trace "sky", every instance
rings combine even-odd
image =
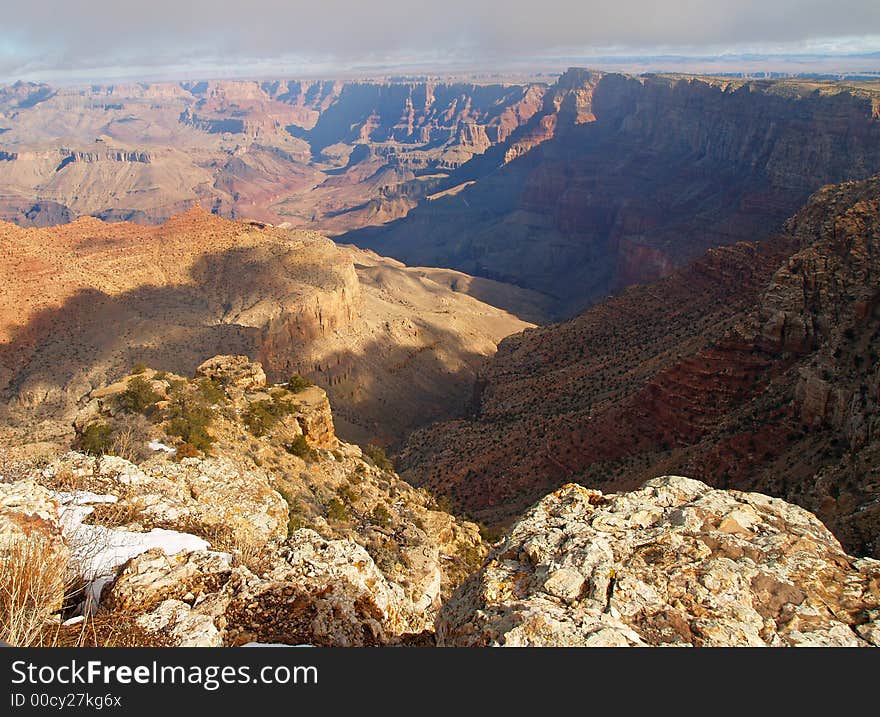
[[[0,80],[91,81],[121,77],[176,75],[180,77],[289,74],[325,75],[362,68],[476,65],[488,67],[559,58],[641,55],[658,56],[682,55],[699,57],[748,53],[779,54],[829,53],[833,55],[880,52],[880,0],[861,0],[505,0],[153,0],[0,0]],[[880,57],[875,57],[869,69],[880,70]]]

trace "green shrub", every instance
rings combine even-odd
[[[278,395],[274,395],[271,399],[265,399],[251,403],[243,414],[242,419],[245,425],[252,434],[258,437],[266,435],[277,423],[279,419],[296,411],[293,402]]]
[[[126,390],[119,396],[119,404],[123,411],[130,413],[139,413],[143,414],[160,400],[161,396],[154,391],[149,382],[141,376],[136,376],[129,381]]]
[[[147,367],[143,362],[138,362],[132,367],[131,374],[136,375],[145,373],[147,371]]]
[[[344,522],[350,519],[348,508],[339,499],[334,497],[327,503],[326,510],[326,514],[329,519],[338,522]]]
[[[250,404],[243,414],[242,419],[248,430],[255,436],[260,437],[268,433],[277,422],[277,418],[271,411],[271,401],[267,400],[262,400]]]
[[[225,402],[226,398],[226,394],[221,383],[215,379],[209,378],[203,378],[198,381],[198,392],[208,405],[216,405]]]
[[[85,427],[79,438],[79,445],[80,449],[91,455],[100,456],[104,454],[109,450],[113,443],[113,429],[108,423],[93,423]]]
[[[298,435],[292,440],[284,445],[285,450],[289,453],[304,459],[308,459],[314,457],[315,452],[308,443],[304,435]]]
[[[374,508],[371,514],[371,519],[376,525],[383,526],[388,526],[391,522],[391,514],[384,504],[378,503]]]
[[[394,466],[392,461],[387,456],[384,449],[380,446],[371,443],[366,446],[364,453],[380,470],[387,471],[394,471]]]
[[[296,373],[291,376],[286,385],[286,388],[292,393],[298,393],[314,385],[311,381]]]
[[[175,397],[168,407],[166,414],[168,422],[165,430],[168,435],[177,437],[201,451],[206,452],[210,449],[215,440],[208,430],[213,420],[214,414],[210,407],[205,404],[203,399],[197,395],[186,395],[182,394]]]

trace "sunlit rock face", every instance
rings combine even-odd
[[[481,569],[464,583],[443,608],[437,622],[438,644],[466,646],[800,646],[877,646],[880,635],[878,620],[880,561],[849,557],[821,522],[805,510],[761,494],[716,490],[688,478],[669,476],[648,481],[641,490],[608,496],[570,483],[544,499],[524,515],[492,551]]]

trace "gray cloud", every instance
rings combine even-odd
[[[375,65],[407,58],[501,61],[544,55],[555,52],[591,54],[610,50],[648,52],[709,52],[774,47],[790,51],[814,42],[846,38],[849,45],[868,35],[880,39],[880,4],[875,0],[612,0],[602,2],[567,0],[359,0],[64,0],[0,1],[16,5],[3,14],[5,38],[0,42],[0,77],[35,76],[76,72],[99,75],[117,68],[183,68],[205,66],[232,68],[241,63],[259,67],[276,62],[314,62],[342,68],[352,63]]]

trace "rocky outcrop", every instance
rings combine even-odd
[[[184,459],[178,463],[162,461],[145,462],[140,466],[115,456],[105,456],[97,460],[79,453],[71,453],[52,463],[43,470],[43,477],[50,482],[57,477],[73,474],[93,491],[116,496],[113,511],[132,516],[132,521],[146,527],[176,527],[184,529],[195,526],[205,535],[222,534],[232,544],[259,544],[286,536],[288,519],[288,506],[281,496],[271,487],[266,473],[258,468],[243,470],[228,458]]]
[[[242,394],[246,391],[251,391],[265,388],[267,384],[266,375],[261,364],[251,361],[245,356],[215,356],[205,361],[196,368],[196,377],[201,376],[213,381],[219,382],[227,392],[231,390]]]
[[[123,616],[137,644],[193,646],[236,645],[254,641],[332,645],[382,645],[427,640],[440,604],[479,562],[486,551],[477,526],[441,510],[430,495],[403,482],[379,448],[362,449],[337,440],[326,394],[297,375],[285,384],[269,384],[261,367],[243,356],[223,355],[204,361],[192,379],[147,368],[93,392],[76,417],[77,446],[92,453],[70,452],[44,463],[8,462],[8,485],[0,482],[0,542],[18,543],[36,531],[51,543],[40,552],[44,559],[57,545],[63,578],[53,601],[37,619],[36,630],[64,605],[64,618],[76,611],[97,624]]]
[[[371,646],[392,644],[409,633],[419,633],[432,627],[432,620],[439,603],[439,578],[415,602],[400,585],[384,575],[364,548],[351,540],[327,540],[310,529],[300,529],[262,558],[257,574],[245,565],[232,565],[225,556],[204,552],[192,552],[169,556],[159,551],[146,552],[126,565],[103,598],[107,609],[135,610],[139,626],[177,646],[241,645],[250,642],[336,646]]]
[[[385,645],[408,640],[407,635],[429,631],[441,603],[481,559],[485,551],[477,526],[442,511],[429,495],[402,482],[380,449],[363,450],[337,440],[326,393],[299,377],[278,385],[268,384],[260,365],[234,354],[205,360],[192,379],[147,369],[93,392],[75,420],[79,447],[96,455],[71,452],[34,469],[24,466],[15,474],[24,493],[46,495],[46,515],[61,525],[56,540],[71,553],[70,571],[85,587],[66,602],[98,622],[108,615],[126,614],[151,644],[201,646],[259,641],[335,645]]]
[[[414,602],[402,587],[385,576],[362,547],[349,540],[326,540],[312,530],[303,529],[294,533],[280,550],[279,557],[261,583],[251,586],[242,594],[234,594],[226,614],[231,645],[254,641],[345,646],[383,645],[407,633],[417,633],[432,627],[428,617],[439,605],[439,578]]]
[[[59,153],[61,157],[60,162],[55,171],[60,171],[73,162],[92,163],[104,161],[126,163],[139,163],[148,164],[152,162],[152,158],[148,152],[131,150],[109,149],[98,151],[90,151],[62,148]]]
[[[326,401],[310,400],[318,389],[298,379],[283,386],[267,385],[260,367],[238,356],[219,356],[203,363],[194,379],[145,370],[96,392],[77,420],[81,441],[93,451],[150,449],[155,456],[138,460],[70,453],[42,466],[18,465],[0,485],[0,535],[19,543],[29,531],[48,537],[69,565],[62,572],[80,580],[75,590],[51,596],[36,621],[36,630],[83,634],[82,626],[57,626],[49,612],[81,610],[88,625],[123,619],[135,645],[213,646],[261,643],[343,646],[434,644],[468,645],[861,645],[878,643],[880,562],[849,557],[823,525],[805,510],[761,494],[716,490],[688,478],[668,477],[651,481],[637,492],[612,495],[570,484],[549,495],[513,526],[487,557],[476,526],[442,512],[429,495],[401,481],[381,451],[361,449],[306,429],[308,414],[323,414]],[[182,431],[192,431],[204,456],[185,457]]]
[[[20,480],[12,483],[0,483],[0,549],[8,549],[18,542],[25,542],[31,537],[62,547],[61,528],[58,517],[58,501],[48,490],[31,480]]]
[[[715,490],[695,480],[668,476],[650,481],[633,493],[607,495],[572,484],[559,489],[532,508],[493,549],[482,568],[466,581],[445,605],[436,623],[439,645],[500,646],[880,646],[880,561],[851,558],[817,518],[800,508],[760,494]]]

